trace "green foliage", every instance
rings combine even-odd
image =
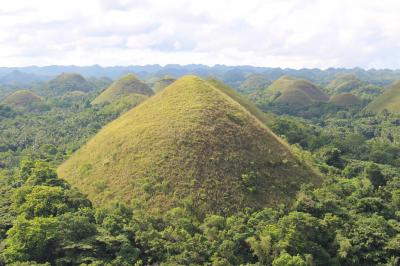
[[[365,169],[365,173],[364,171],[366,178],[367,178],[371,181],[372,185],[376,188],[380,186],[384,186],[386,183],[386,181],[378,165],[371,163]]]
[[[343,159],[341,157],[341,152],[339,149],[335,148],[331,148],[327,147],[322,151],[322,155],[321,156],[326,164],[338,168],[343,168],[345,163]]]
[[[20,173],[24,175],[29,175],[24,183],[13,192],[12,198],[13,202],[12,206],[17,215],[7,233],[6,246],[1,257],[7,263],[16,265],[30,262],[34,263],[50,263],[54,265],[78,265],[82,263],[96,263],[114,265],[131,265],[138,261],[139,250],[129,238],[130,234],[122,225],[127,223],[132,213],[121,207],[113,210],[113,212],[103,211],[100,219],[96,221],[94,212],[89,201],[81,194],[65,185],[55,174],[55,172],[42,162],[30,163],[31,168],[26,167],[27,163],[22,166]]]
[[[292,256],[286,253],[284,253],[282,254],[272,262],[272,266],[305,266],[307,265],[305,261],[298,255],[294,256]]]

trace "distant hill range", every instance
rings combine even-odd
[[[30,84],[34,82],[45,82],[50,80],[52,76],[47,76],[43,75],[30,73],[26,72],[23,72],[19,70],[12,70],[12,71],[3,75],[0,75],[0,84],[10,85],[17,86],[19,85],[22,86]]]
[[[379,85],[389,85],[400,78],[400,70],[389,70],[385,69],[379,70],[372,69],[366,70],[359,68],[348,69],[340,68],[330,68],[325,70],[317,69],[303,69],[275,68],[248,66],[231,66],[221,65],[209,66],[198,64],[184,65],[170,64],[165,66],[155,65],[133,66],[123,66],[103,67],[98,65],[88,66],[46,66],[42,67],[34,66],[16,68],[0,67],[0,84],[30,83],[34,81],[47,81],[62,73],[78,73],[85,77],[107,77],[114,80],[123,75],[129,73],[133,73],[143,80],[153,76],[157,76],[161,78],[165,76],[170,76],[174,78],[178,78],[184,75],[192,74],[204,77],[213,76],[238,89],[242,83],[252,74],[261,74],[266,81],[273,81],[284,75],[306,79],[320,86],[324,86],[341,74],[352,75],[363,82]]]

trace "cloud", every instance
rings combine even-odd
[[[67,0],[54,1],[50,0],[16,0],[10,1],[0,0],[0,32],[0,64],[4,66],[63,64],[88,65],[94,64],[113,65],[187,63],[219,64],[294,67],[333,67],[400,68],[400,21],[397,14],[400,4],[397,0],[355,0],[351,1],[341,0],[336,1],[314,0],[254,0],[240,1],[236,0],[202,1],[178,0]]]

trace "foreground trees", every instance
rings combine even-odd
[[[377,187],[363,173],[351,179],[331,178],[321,189],[304,188],[290,208],[265,209],[258,212],[244,212],[228,217],[213,215],[202,218],[196,217],[192,211],[190,201],[178,208],[172,209],[163,217],[153,216],[117,203],[110,207],[94,209],[84,196],[59,179],[48,163],[25,161],[13,180],[15,188],[12,193],[11,204],[15,216],[8,231],[1,257],[3,263],[18,265],[32,265],[49,263],[53,265],[144,265],[154,263],[168,265],[285,265],[379,265],[395,263],[400,254],[400,191],[400,178],[383,176],[388,182]]]

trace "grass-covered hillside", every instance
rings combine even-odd
[[[326,90],[333,94],[343,93],[350,92],[355,89],[365,85],[365,83],[358,79],[355,75],[351,74],[343,74],[339,75],[334,79],[326,86]]]
[[[114,82],[105,90],[97,97],[92,101],[92,104],[111,103],[122,99],[128,96],[131,98],[134,97],[131,95],[142,95],[149,96],[153,94],[153,92],[149,86],[143,82],[138,79],[135,75],[131,74],[126,74],[119,79]]]
[[[353,94],[351,93],[344,93],[336,95],[335,95],[330,98],[329,102],[335,105],[340,106],[352,106],[361,104],[361,102],[359,98]]]
[[[347,93],[351,93],[363,99],[369,100],[373,99],[377,95],[378,95],[382,92],[382,88],[378,86],[366,83],[357,78],[354,74],[338,74],[325,88],[325,90],[332,95]]]
[[[400,82],[397,82],[387,89],[386,89],[384,93],[371,102],[366,108],[367,111],[375,113],[379,113],[385,110],[392,113],[396,113],[400,112]]]
[[[190,202],[197,213],[231,213],[247,207],[254,209],[290,201],[303,183],[319,182],[319,177],[306,163],[299,160],[285,143],[270,131],[254,112],[239,103],[240,97],[217,83],[204,80],[194,76],[185,76],[154,96],[106,126],[57,170],[60,176],[86,193],[95,204],[103,204],[115,200],[140,204],[144,209],[154,213]]]
[[[26,90],[19,90],[8,96],[2,101],[2,104],[8,105],[13,107],[20,108],[28,107],[30,105],[41,102],[42,100],[41,98],[34,93],[30,91]]]
[[[315,103],[321,102],[325,102],[329,100],[329,96],[321,90],[315,85],[309,81],[288,76],[283,76],[275,81],[266,89],[265,94],[270,101],[284,103],[298,106],[302,106],[309,105]]]
[[[48,83],[45,89],[46,94],[50,96],[61,96],[69,92],[77,91],[88,92],[94,90],[94,86],[87,81],[84,77],[79,74],[75,73],[62,73],[52,80],[48,82]]]
[[[251,75],[247,76],[245,80],[240,84],[239,89],[240,92],[247,94],[260,90],[262,90],[268,87],[271,83],[271,82],[265,75],[261,74],[249,74]]]

